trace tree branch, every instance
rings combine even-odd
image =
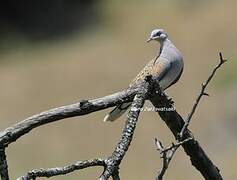
[[[185,139],[184,141],[176,143],[177,144],[172,143],[172,145],[166,148],[164,148],[162,142],[160,141],[156,138],[155,139],[155,144],[158,151],[160,152],[162,160],[162,168],[160,169],[156,178],[156,180],[162,180],[165,173],[169,166],[169,164],[175,153],[178,148],[183,144],[187,142],[193,138]]]
[[[191,140],[193,140],[193,138],[190,138],[186,139],[180,142],[174,143],[172,143],[172,145],[168,147],[167,146],[164,150],[163,148],[161,152],[160,150],[160,153],[164,153],[171,150],[179,147],[185,143]]]
[[[117,93],[100,98],[91,100],[83,100],[77,103],[73,104],[52,109],[32,116],[8,128],[1,132],[0,133],[0,146],[6,147],[6,146],[15,141],[22,136],[29,132],[33,129],[42,125],[53,122],[63,119],[78,116],[84,115],[111,107],[115,106],[123,102],[131,102],[138,90],[138,88],[134,89],[127,89]]]
[[[214,69],[211,74],[208,78],[205,83],[202,84],[202,89],[195,102],[191,111],[188,116],[187,120],[185,122],[183,119],[178,113],[177,111],[158,111],[159,115],[163,119],[174,135],[179,144],[182,141],[190,139],[187,143],[181,143],[186,153],[190,158],[192,165],[203,175],[206,180],[222,180],[222,177],[218,169],[209,158],[199,144],[198,141],[193,138],[191,131],[187,128],[195,111],[198,104],[200,100],[203,95],[208,95],[205,90],[209,82],[210,82],[216,71],[226,60],[224,60],[221,53],[219,53],[220,61],[218,65]],[[172,100],[165,94],[159,90],[159,87],[153,87],[158,90],[153,90],[153,94],[150,99],[154,106],[158,109],[165,107],[169,109],[174,109]],[[165,171],[163,170],[161,173],[161,179]]]
[[[43,169],[30,171],[26,175],[19,178],[17,179],[20,180],[26,180],[35,179],[38,177],[50,177],[58,175],[62,175],[70,173],[76,170],[78,170],[93,166],[102,166],[104,167],[104,171],[101,176],[99,180],[106,180],[110,178],[108,177],[111,177],[115,180],[120,180],[119,173],[119,166],[123,158],[129,147],[132,140],[136,125],[139,116],[140,110],[142,107],[144,103],[148,93],[149,89],[149,83],[145,82],[139,89],[139,91],[135,96],[130,110],[128,113],[127,120],[124,127],[122,134],[122,136],[115,150],[110,157],[104,160],[98,159],[82,161],[80,161],[74,164],[68,166],[57,168]]]
[[[115,171],[112,175],[112,179],[115,180],[120,180],[119,172],[120,171],[116,170]]]
[[[188,115],[187,120],[186,118],[185,123],[181,131],[179,137],[180,135],[180,139],[182,139],[183,135],[190,123],[191,119],[193,115],[194,114],[199,102],[200,102],[202,96],[209,96],[209,94],[205,92],[207,86],[212,79],[215,73],[227,60],[223,59],[222,53],[220,51],[219,56],[219,64],[216,65],[207,79],[203,84],[202,82],[202,86],[200,92],[197,97],[197,99],[196,99],[190,112]]]
[[[7,163],[5,153],[5,148],[10,144],[33,129],[42,125],[66,118],[84,115],[111,107],[126,102],[131,102],[134,97],[133,105],[128,114],[128,118],[125,125],[121,138],[115,150],[110,157],[104,160],[104,171],[99,180],[107,180],[110,176],[115,180],[119,180],[119,166],[131,142],[141,108],[143,105],[146,98],[150,99],[153,104],[157,109],[161,109],[165,107],[169,109],[175,109],[172,102],[159,88],[154,86],[158,83],[149,82],[147,81],[144,85],[135,89],[129,89],[104,97],[92,100],[84,100],[74,104],[53,109],[41,113],[28,118],[0,132],[0,148],[1,146],[0,159],[1,175],[3,180],[8,180]],[[185,122],[181,116],[175,111],[159,111],[158,113],[170,129],[176,138],[176,139],[180,141],[191,138],[187,143],[181,144],[189,157],[193,165],[199,170],[206,180],[222,180],[222,178],[217,167],[213,164],[199,144],[198,141],[193,138],[192,133],[188,129],[184,131],[181,140],[179,135],[185,124]],[[218,67],[210,77],[205,86],[208,84]],[[225,61],[220,53],[221,65]],[[49,170],[56,170],[53,168],[51,169],[41,171],[44,172],[53,172]],[[73,171],[60,171],[69,173]],[[149,85],[152,85],[151,92]],[[89,168],[91,165],[87,164]],[[203,92],[205,96],[205,91],[203,91]],[[39,175],[40,170],[38,170]],[[196,107],[194,109],[195,112]]]
[[[4,180],[9,180],[8,169],[7,161],[6,159],[5,148],[0,146],[0,171],[1,179]]]
[[[120,141],[112,154],[107,160],[106,162],[107,166],[100,178],[100,180],[106,180],[117,171],[120,164],[123,158],[129,147],[132,140],[136,125],[139,115],[141,107],[142,108],[149,91],[149,83],[145,83],[139,91],[135,97],[132,104],[127,116],[127,120],[124,127]]]
[[[104,160],[100,159],[93,159],[91,160],[79,161],[74,164],[68,165],[68,166],[52,168],[47,169],[33,170],[29,172],[24,176],[18,178],[17,180],[28,180],[35,179],[38,177],[46,177],[48,178],[59,175],[64,175],[73,172],[77,170],[79,170],[90,167],[97,166],[101,166],[106,167],[106,164]]]
[[[220,175],[219,170],[213,163],[209,158],[202,148],[199,144],[197,140],[193,139],[182,145],[187,155],[189,156],[193,166],[201,173],[206,180],[222,180],[221,173]],[[163,111],[158,112],[160,116],[161,117],[177,139],[179,138],[179,133],[184,125],[184,121],[182,117],[179,115],[177,111],[171,111],[167,112]],[[156,95],[158,96],[151,99],[151,100],[153,104],[156,108],[165,107],[170,108],[174,108],[170,101],[169,101],[165,95]],[[193,138],[192,132],[187,129],[187,130],[184,134],[182,140],[190,138]],[[160,99],[157,98],[160,97]]]

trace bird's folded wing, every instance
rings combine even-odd
[[[171,63],[167,61],[167,60],[160,57],[157,59],[155,58],[149,62],[135,78],[130,84],[129,86],[132,87],[137,85],[141,83],[145,78],[145,77],[150,75],[154,77],[156,80],[160,81],[165,75],[169,70],[171,67]]]

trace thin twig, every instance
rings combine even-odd
[[[191,119],[193,115],[194,114],[199,102],[200,102],[202,96],[209,96],[209,94],[205,92],[207,86],[212,79],[215,73],[227,60],[223,59],[222,53],[220,51],[219,56],[219,64],[215,66],[215,67],[212,71],[208,78],[207,79],[201,86],[202,86],[200,92],[197,97],[194,103],[190,113],[188,115],[187,120],[186,118],[185,123],[179,135],[181,140],[183,137],[183,135],[187,129],[188,125],[189,126]]]
[[[139,92],[135,95],[130,111],[129,111],[126,123],[122,133],[122,137],[120,141],[111,156],[104,160],[98,159],[82,161],[80,161],[74,164],[68,166],[57,168],[43,169],[37,170],[33,170],[29,172],[24,176],[23,176],[17,179],[20,180],[29,180],[34,179],[38,177],[50,177],[54,176],[67,174],[72,172],[74,171],[93,166],[103,166],[104,170],[101,176],[100,175],[100,180],[106,180],[110,178],[108,177],[111,177],[115,180],[120,180],[119,173],[119,166],[123,158],[131,143],[134,132],[139,115],[141,109],[144,103],[148,93],[149,89],[149,83],[145,83],[139,88]]]
[[[164,148],[161,142],[162,141],[159,141],[156,137],[155,140],[155,144],[157,148],[158,151],[160,152],[162,160],[162,166],[158,173],[157,178],[156,176],[156,180],[162,180],[165,173],[169,166],[169,164],[171,161],[177,149],[182,145],[187,142],[191,140],[192,138],[185,139],[184,141],[176,143],[177,144],[172,143],[172,145],[166,148]]]
[[[223,179],[219,171],[218,167],[216,167],[206,154],[202,148],[199,144],[198,141],[193,138],[193,135],[189,129],[188,131],[188,126],[198,104],[200,100],[203,95],[209,95],[205,91],[206,87],[214,75],[217,69],[221,67],[221,65],[227,60],[223,59],[221,52],[219,53],[220,61],[218,65],[216,66],[207,80],[202,86],[201,92],[198,97],[186,121],[178,114],[176,110],[172,111],[158,111],[159,115],[163,119],[174,135],[178,142],[182,141],[184,139],[191,139],[185,143],[181,143],[181,144],[185,151],[188,156],[189,156],[193,166],[201,173],[206,180],[221,180]],[[175,109],[173,105],[168,96],[158,89],[152,92],[154,93],[150,99],[153,105],[157,108],[165,107],[168,109]],[[166,161],[164,161],[163,165],[166,165]],[[163,170],[161,173],[164,174]],[[154,88],[159,88],[158,86]]]
[[[10,144],[29,132],[33,129],[42,125],[60,120],[66,118],[84,115],[97,111],[112,107],[125,102],[131,102],[136,93],[139,100],[138,105],[142,107],[141,103],[144,104],[143,93],[139,92],[139,88],[136,89],[128,89],[102,98],[91,100],[84,100],[74,104],[53,109],[41,113],[33,116],[22,121],[6,129],[0,133],[0,147],[6,147]],[[119,180],[118,168],[131,142],[134,131],[139,113],[140,109],[138,107],[138,112],[136,108],[130,111],[131,117],[130,115],[126,123],[125,130],[127,125],[129,130],[123,131],[122,139],[121,139],[112,156],[105,160],[104,161],[106,165],[105,170],[101,177],[103,180],[105,180],[112,176],[113,179]],[[208,157],[197,141],[193,139],[186,143],[182,145],[185,151],[190,158],[192,163],[201,173],[205,179],[210,180],[222,180],[222,178],[217,167],[216,167]],[[161,111],[158,112],[161,117],[166,123],[177,139],[179,137],[179,133],[184,125],[184,121],[180,115],[175,110],[167,112]],[[171,100],[161,92],[155,90],[154,93],[149,94],[149,98],[152,102],[156,108],[165,107],[175,109],[172,104]],[[187,130],[187,133],[185,133],[183,138],[187,138],[192,137],[192,133]],[[2,162],[7,162],[5,158],[5,161],[0,161],[0,167],[5,163]],[[126,141],[124,138],[130,138]],[[149,84],[153,86],[153,82]]]
[[[174,143],[172,143],[172,145],[162,150],[161,153],[163,153],[173,149],[174,148],[180,147],[182,145],[187,142],[191,140],[193,140],[193,138],[191,137],[189,138],[188,138],[180,142]]]
[[[73,164],[67,166],[61,167],[52,168],[46,169],[33,170],[29,172],[24,176],[18,178],[17,180],[28,180],[35,179],[38,177],[47,177],[47,178],[59,175],[64,175],[70,173],[74,171],[79,170],[90,167],[97,166],[101,166],[106,167],[105,161],[101,159],[93,159],[91,160],[79,161]]]

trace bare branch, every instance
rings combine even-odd
[[[188,115],[187,120],[186,118],[185,123],[179,135],[181,140],[183,137],[183,135],[190,123],[191,119],[193,115],[194,114],[199,102],[200,102],[202,96],[209,96],[209,94],[205,92],[207,86],[213,77],[215,73],[227,60],[223,59],[222,53],[220,51],[219,56],[219,62],[212,71],[207,80],[203,83],[202,82],[202,86],[200,92],[197,97],[194,103],[190,113]]]
[[[115,170],[115,171],[112,175],[112,179],[115,180],[120,180],[119,171],[120,170]]]
[[[220,52],[220,63],[216,66],[207,80],[202,86],[200,97],[198,97],[191,112],[188,117],[189,121],[184,121],[184,119],[180,116],[176,110],[172,111],[158,111],[160,117],[164,120],[166,124],[170,129],[178,141],[179,142],[186,139],[191,139],[184,144],[181,144],[184,149],[186,153],[190,158],[192,164],[203,176],[207,180],[221,180],[223,179],[218,169],[209,158],[199,144],[198,141],[193,138],[191,131],[187,128],[191,118],[200,100],[201,96],[208,95],[205,91],[206,87],[214,75],[216,71],[226,60],[224,60]],[[168,109],[174,109],[173,104],[168,96],[159,90],[159,87],[153,87],[158,90],[151,91],[154,93],[150,98],[153,105],[158,109],[165,107]]]
[[[172,143],[172,145],[162,150],[161,153],[163,153],[173,149],[176,148],[180,147],[182,145],[187,142],[191,140],[193,140],[193,138],[191,137],[189,138],[184,140],[180,142],[174,143]]]
[[[76,170],[78,170],[93,166],[102,166],[104,167],[104,171],[99,179],[104,180],[110,179],[108,178],[111,177],[115,180],[120,180],[118,168],[123,158],[131,143],[134,132],[139,115],[141,109],[144,103],[148,93],[149,89],[149,83],[144,83],[139,89],[139,91],[135,96],[130,110],[128,114],[127,120],[124,127],[120,141],[115,149],[115,150],[109,158],[105,160],[97,159],[92,160],[80,161],[74,164],[68,166],[57,168],[34,170],[27,173],[28,174],[17,179],[20,180],[27,180],[34,179],[37,177],[50,177],[58,175],[62,175],[70,173]]]
[[[84,115],[97,111],[105,109],[110,107],[115,106],[123,102],[127,102],[132,101],[132,100],[138,89],[129,89],[116,93],[100,98],[92,100],[83,100],[77,103],[73,104],[52,109],[32,116],[8,128],[1,132],[0,133],[0,146],[6,147],[6,146],[15,141],[20,137],[31,131],[33,129],[42,125],[53,122],[63,119],[78,116]]]
[[[160,152],[162,160],[162,168],[159,170],[156,180],[162,180],[165,173],[169,166],[169,164],[175,153],[178,148],[183,144],[187,142],[193,138],[190,138],[184,140],[184,141],[176,143],[177,144],[172,143],[172,145],[166,148],[164,148],[161,142],[162,141],[159,141],[156,137],[155,139],[155,143],[158,151]]]
[[[9,180],[8,169],[7,161],[6,158],[5,149],[4,147],[0,147],[0,171],[1,179],[4,180]]]
[[[132,140],[136,125],[139,115],[141,107],[142,108],[149,90],[149,83],[145,83],[139,91],[135,97],[132,104],[127,116],[127,117],[120,141],[112,154],[106,161],[107,166],[100,178],[100,180],[106,180],[116,172],[123,158],[129,147]]]
[[[158,173],[156,180],[161,180],[163,179],[163,175],[164,175],[168,167],[166,152],[162,153],[161,152],[164,150],[162,142],[160,141],[156,138],[155,139],[155,143],[157,150],[161,153],[162,162],[162,166]]]
[[[42,125],[66,118],[84,115],[111,107],[126,102],[131,102],[134,97],[133,105],[128,114],[128,118],[125,124],[120,141],[111,156],[103,161],[104,171],[99,179],[106,180],[111,177],[115,180],[119,180],[119,166],[131,142],[141,108],[143,105],[146,98],[150,99],[155,107],[158,109],[165,107],[169,109],[174,109],[172,100],[167,97],[158,87],[152,87],[158,83],[148,82],[150,83],[144,83],[144,85],[135,89],[128,89],[105,97],[92,100],[84,100],[74,104],[53,109],[41,113],[28,118],[5,130],[0,133],[0,146],[4,151],[1,151],[0,158],[2,158],[0,162],[0,167],[7,167],[7,163],[5,154],[5,147],[33,129]],[[192,139],[181,145],[182,145],[185,151],[190,158],[192,163],[201,173],[206,180],[222,180],[219,170],[212,162],[205,153],[199,144],[197,140]],[[181,141],[186,139],[193,138],[192,133],[187,129],[183,134],[182,139],[179,139],[179,135],[185,124],[185,122],[181,116],[175,111],[159,111],[158,113],[165,122],[177,139]],[[31,172],[47,172],[51,170],[56,170],[53,167],[52,169],[31,171]],[[213,74],[204,86],[208,84],[215,72],[220,67],[217,67]],[[221,66],[225,61],[220,53]],[[149,85],[152,85],[151,93]],[[203,91],[203,95],[207,95],[207,93]],[[3,168],[6,172],[7,175],[7,168]],[[73,171],[64,171],[69,173]],[[160,148],[162,148],[162,144],[160,144]],[[4,172],[0,171],[2,175]],[[175,148],[179,146],[175,146]],[[60,175],[60,171],[58,171]]]
[[[28,180],[35,179],[38,177],[46,177],[48,178],[54,176],[60,175],[64,175],[70,173],[74,171],[79,170],[90,167],[97,166],[101,166],[106,167],[105,161],[101,159],[93,159],[91,160],[79,161],[74,164],[69,165],[64,167],[60,167],[45,169],[33,170],[27,173],[26,175],[19,178],[16,180]]]

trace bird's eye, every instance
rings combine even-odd
[[[162,33],[160,31],[156,33],[155,36],[160,36]]]

